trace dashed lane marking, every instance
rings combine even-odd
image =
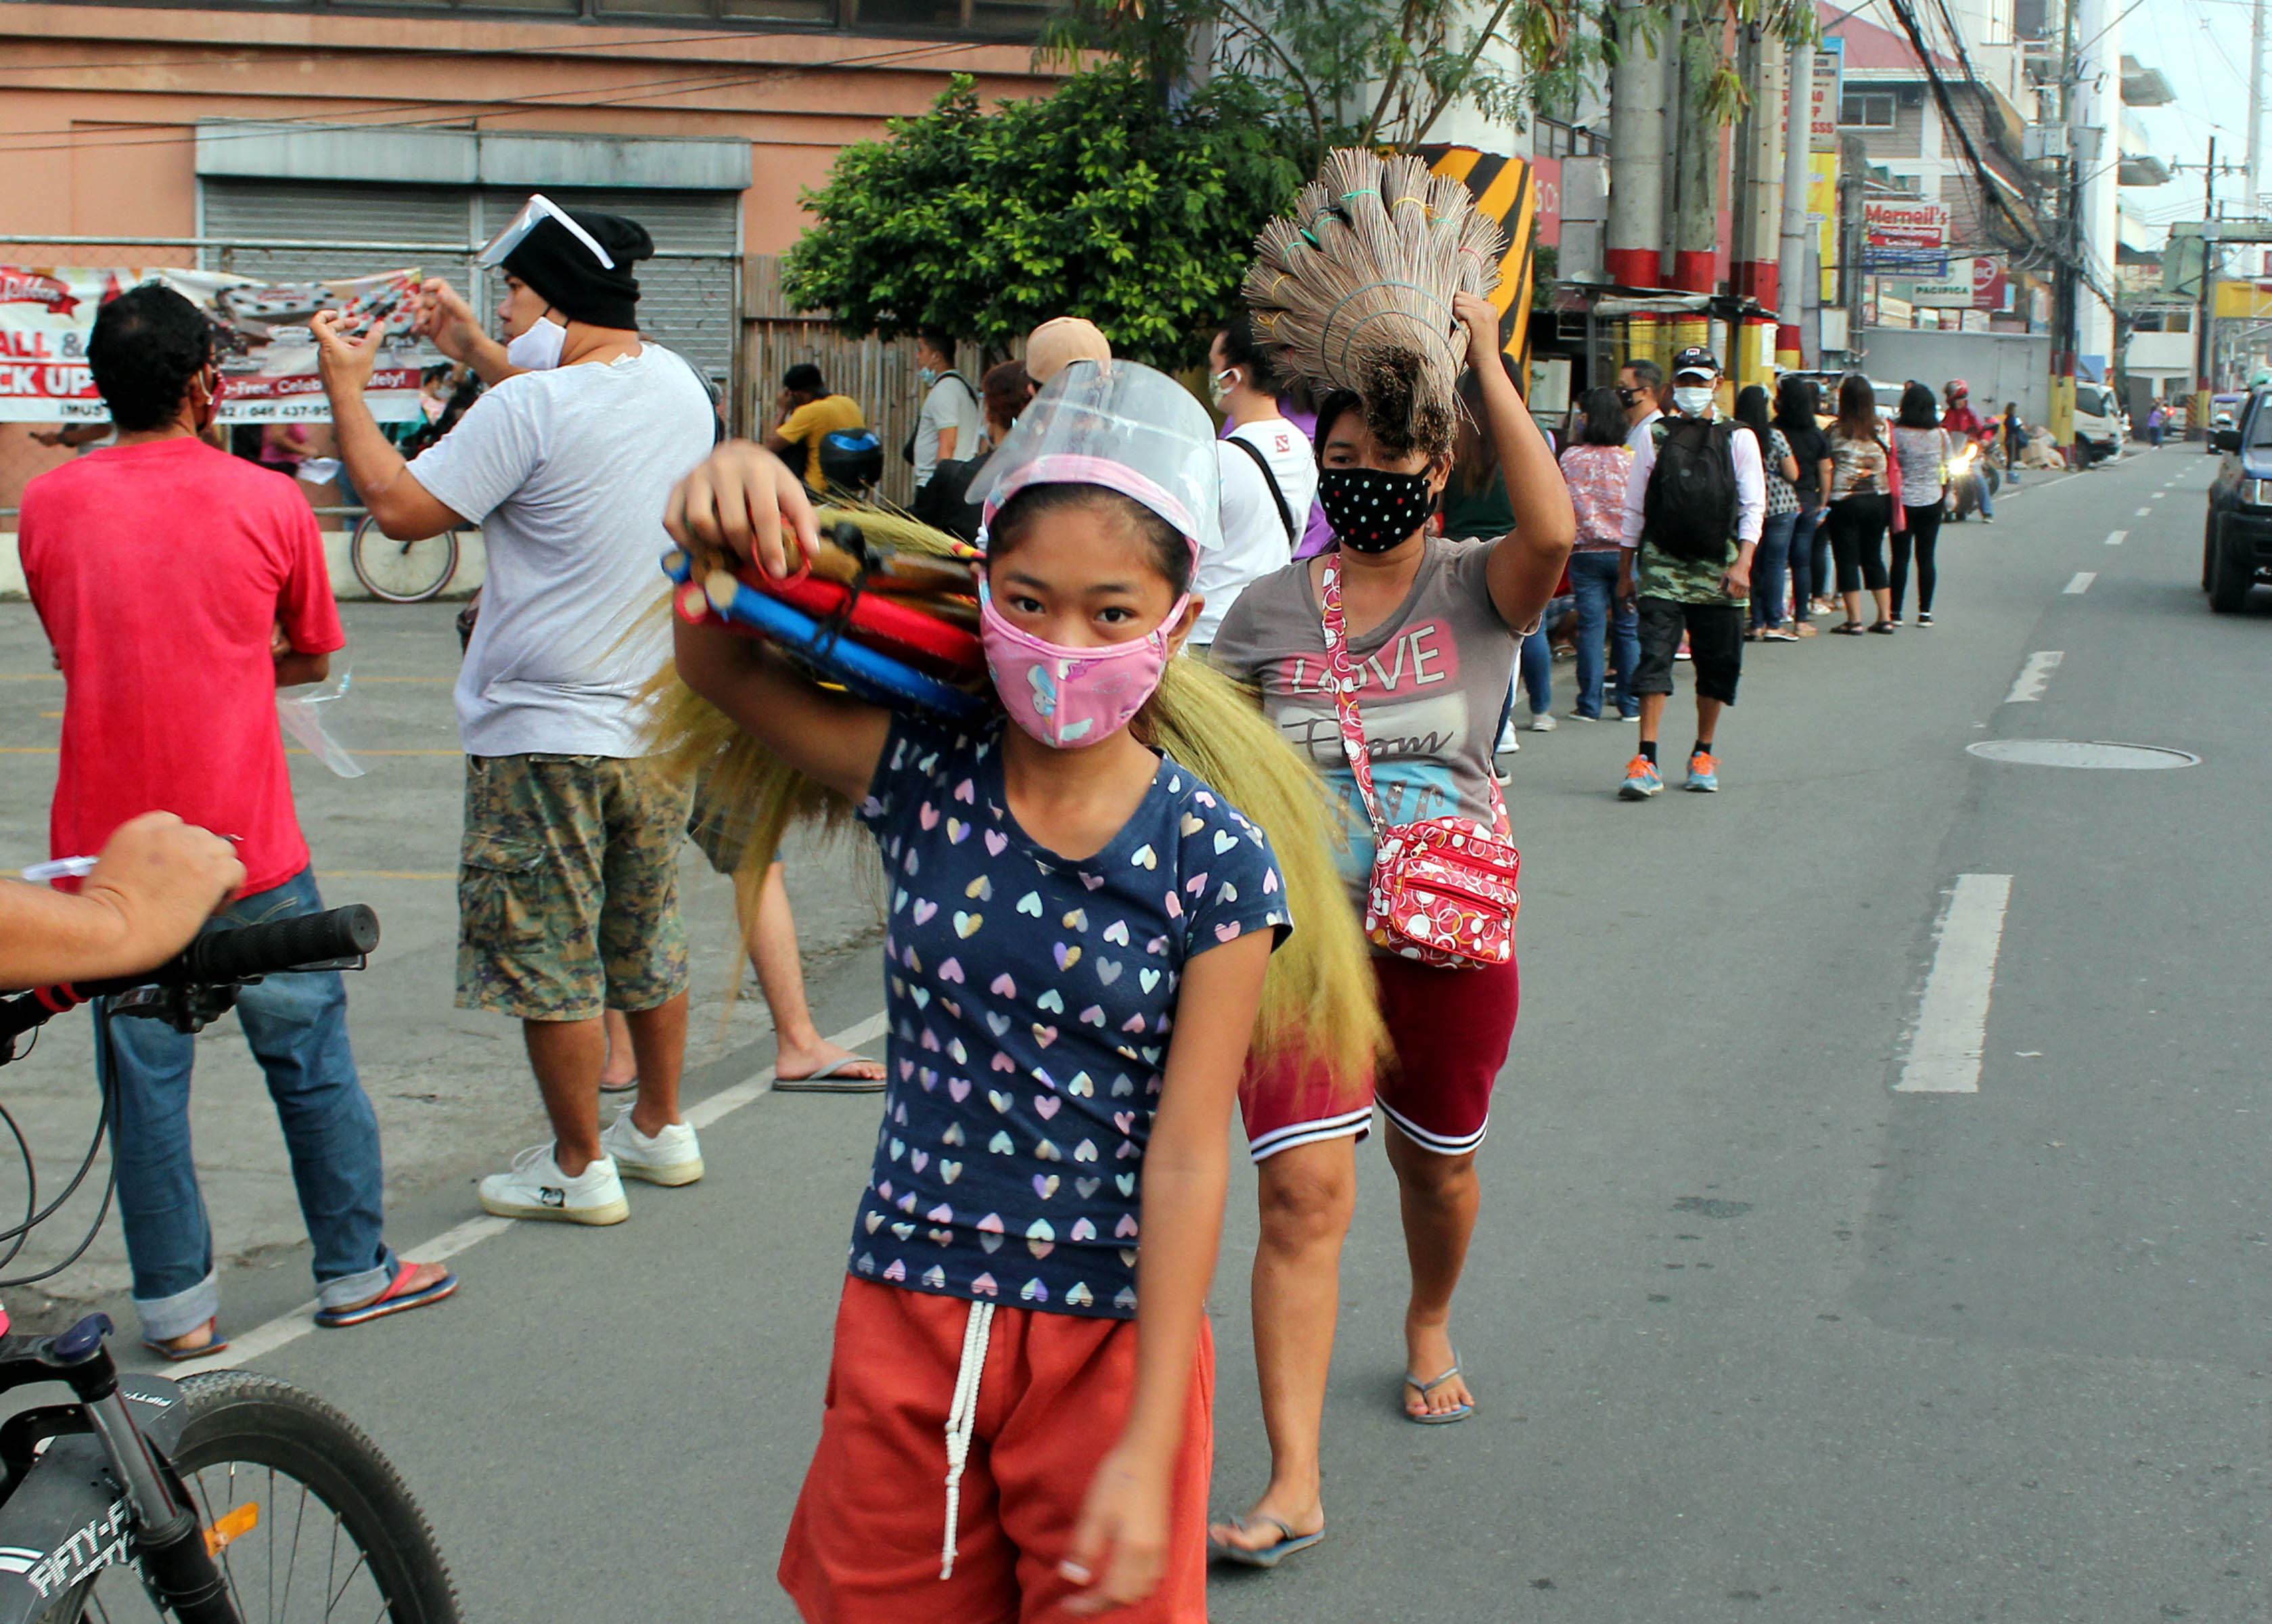
[[[205,1371],[233,1369],[265,1357],[313,1332],[318,1303],[311,1300],[232,1340],[227,1350],[206,1358],[185,1361],[167,1366],[169,1380]],[[425,1243],[405,1250],[400,1255],[411,1263],[441,1262],[513,1227],[517,1221],[484,1214],[461,1223]],[[698,1128],[706,1128],[769,1091],[775,1071],[768,1067],[743,1082],[732,1086],[684,1111],[683,1119]],[[854,1050],[886,1032],[886,1015],[879,1012],[826,1040]]]
[[[2135,510],[2134,517],[2141,518],[2150,516],[2152,511],[2150,506],[2142,506]]]
[[[2123,544],[2128,534],[2126,529],[2111,531],[2105,539],[2105,544],[2111,546]]]
[[[1937,928],[1933,959],[1896,1091],[1977,1094],[1996,966],[2008,905],[2011,875],[1966,874],[1957,876]]]
[[[2096,578],[2096,572],[2078,572],[2071,579],[2063,590],[2065,595],[2079,595],[2086,593]]]

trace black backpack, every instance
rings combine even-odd
[[[1668,417],[1663,423],[1645,497],[1643,539],[1668,557],[1689,562],[1724,561],[1737,528],[1738,497],[1731,442],[1740,425],[1731,422]]]
[[[983,498],[988,486],[976,483],[991,456],[991,451],[976,458],[948,460],[938,463],[933,476],[914,497],[910,513],[919,520],[975,545],[982,520],[982,502],[973,497]]]

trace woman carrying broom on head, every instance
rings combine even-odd
[[[1383,355],[1318,338],[1317,311],[1356,309],[1364,245],[1312,219],[1301,244],[1277,257],[1269,235],[1248,296],[1278,305],[1264,324],[1289,340],[1293,369],[1336,385],[1374,378],[1371,394],[1337,388],[1319,414],[1319,498],[1335,536],[1329,551],[1251,584],[1222,625],[1211,655],[1218,669],[1259,690],[1263,711],[1337,790],[1349,843],[1343,871],[1352,907],[1368,911],[1378,825],[1385,829],[1448,814],[1504,832],[1491,759],[1508,669],[1556,589],[1575,534],[1574,513],[1550,447],[1517,393],[1501,357],[1498,318],[1474,275],[1452,284],[1447,311],[1423,296],[1429,268],[1394,242],[1375,250],[1369,273],[1409,308],[1369,318]],[[1390,1044],[1377,1079],[1259,1059],[1240,1086],[1244,1125],[1259,1170],[1262,1235],[1253,1272],[1253,1326],[1273,1477],[1249,1515],[1210,1530],[1216,1556],[1267,1567],[1323,1535],[1318,1440],[1336,1314],[1338,1256],[1354,1206],[1355,1141],[1367,1132],[1376,1097],[1388,1122],[1386,1153],[1398,1178],[1412,1283],[1405,1319],[1404,1413],[1425,1425],[1463,1420],[1476,1404],[1454,1351],[1449,1314],[1479,1207],[1475,1161],[1518,1012],[1510,917],[1501,966],[1438,969],[1377,944],[1372,960]],[[1427,527],[1452,471],[1452,384],[1463,340],[1517,521],[1512,535],[1455,542],[1429,535]],[[1334,176],[1329,191],[1342,200],[1374,185],[1401,200],[1426,180],[1375,162],[1361,176]],[[1356,735],[1342,727],[1335,666],[1353,676]],[[1367,756],[1371,790],[1361,790],[1348,749],[1352,736]],[[1431,216],[1466,206],[1430,189]],[[1341,655],[1329,647],[1328,618],[1340,619]]]
[[[981,632],[999,708],[971,723],[938,722],[823,692],[765,647],[699,624],[677,628],[678,673],[775,759],[858,808],[886,864],[890,1093],[840,1304],[824,1431],[790,1529],[780,1576],[807,1620],[1058,1620],[1103,1612],[1147,1624],[1203,1624],[1213,1364],[1204,1313],[1228,1179],[1225,1126],[1259,1009],[1265,1037],[1320,1022],[1361,1058],[1375,1042],[1359,941],[1333,914],[1325,803],[1300,763],[1211,671],[1173,656],[1201,606],[1188,588],[1198,550],[1214,541],[1216,453],[1206,413],[1175,381],[1130,363],[1072,365],[1040,393],[990,463]],[[765,452],[735,445],[691,475],[675,499],[670,528],[692,548],[731,549],[776,580],[787,573],[782,531],[810,562],[818,535],[796,480]],[[1305,1007],[1263,1007],[1274,952],[1304,905],[1324,922],[1297,968]],[[1296,832],[1282,865],[1257,820]]]

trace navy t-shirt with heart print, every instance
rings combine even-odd
[[[1028,838],[1006,807],[997,724],[970,732],[905,717],[896,720],[861,817],[879,840],[889,894],[886,953],[888,1047],[885,1120],[849,1252],[851,1272],[914,1290],[1089,1316],[1133,1317],[1143,1152],[1161,1089],[1181,969],[1191,957],[1253,931],[1291,929],[1282,882],[1265,834],[1191,771],[1163,758],[1143,802],[1117,836],[1091,858],[1067,860]]]

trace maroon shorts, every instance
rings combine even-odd
[[[1335,1077],[1316,1062],[1250,1064],[1241,1081],[1239,1099],[1251,1155],[1257,1163],[1294,1146],[1368,1133],[1374,1103],[1412,1142],[1441,1155],[1474,1151],[1487,1133],[1491,1090],[1507,1054],[1520,1007],[1520,979],[1516,962],[1488,969],[1438,969],[1398,957],[1378,954],[1371,960],[1392,1054],[1375,1078]]]

